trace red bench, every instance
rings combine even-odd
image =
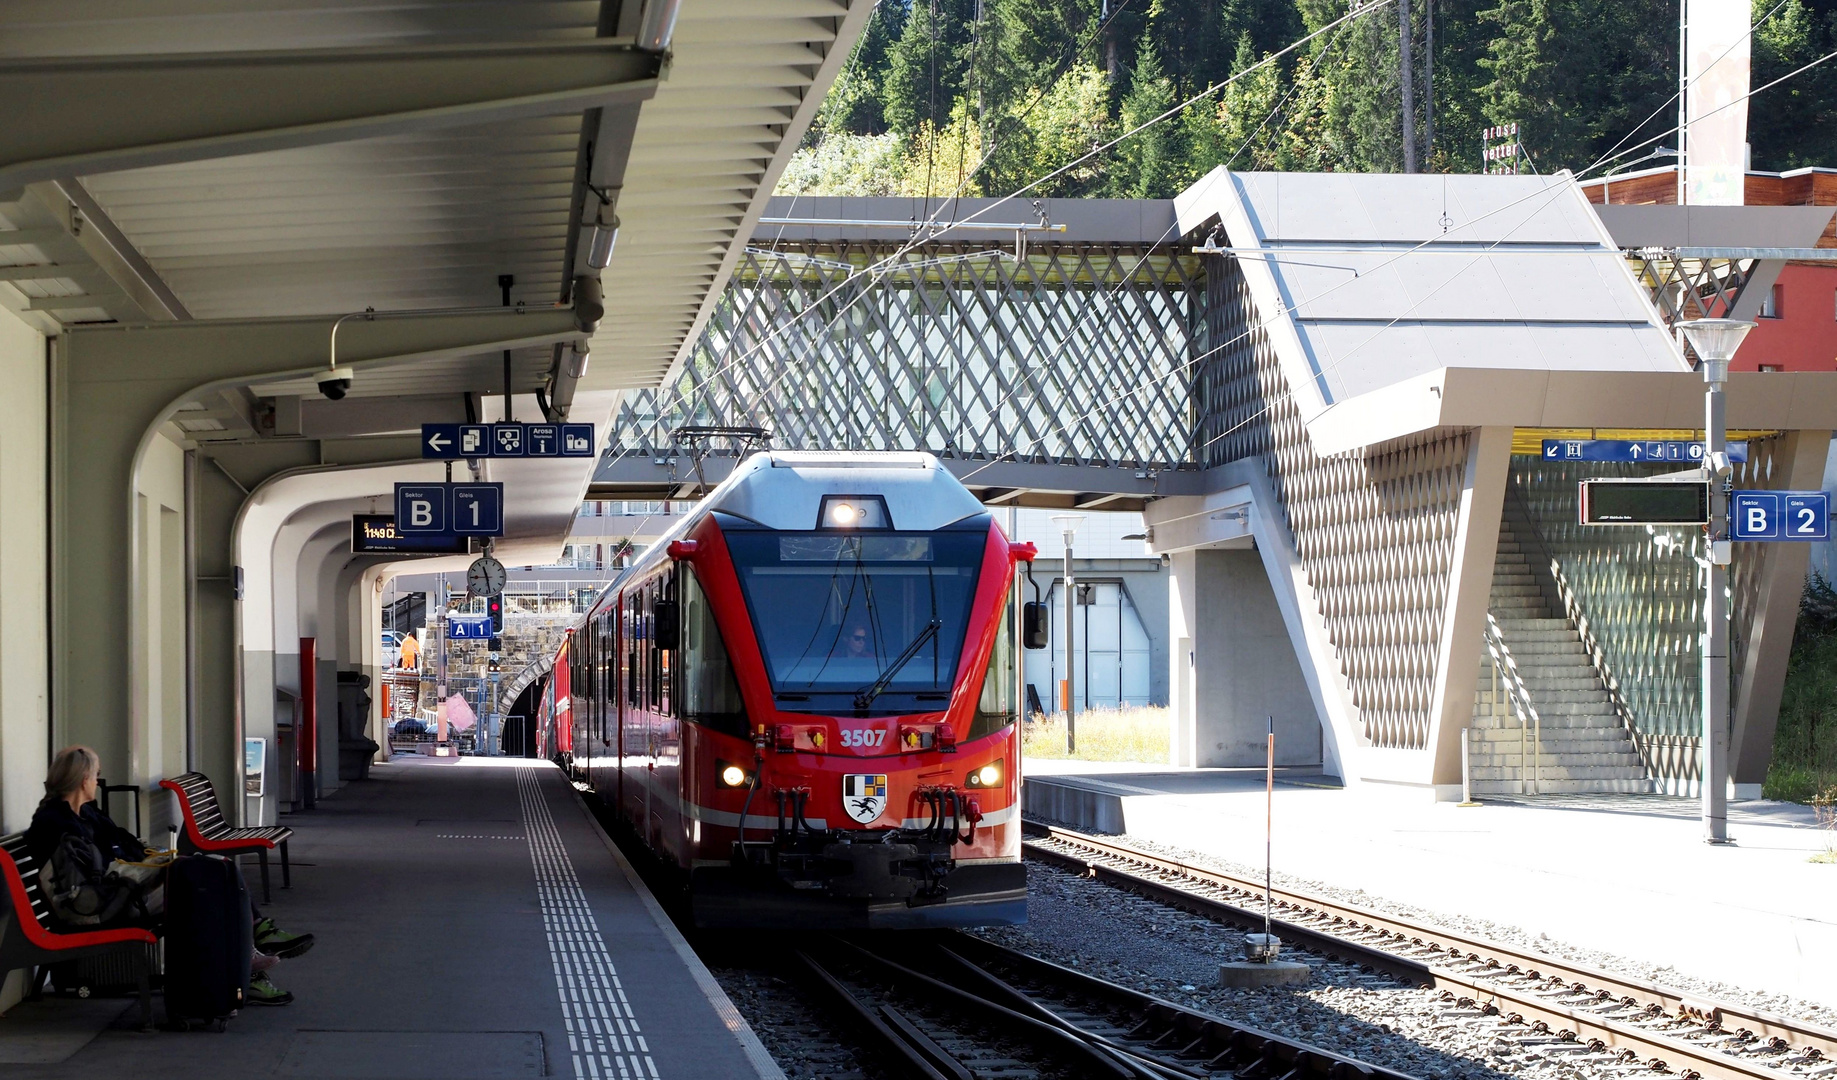
[[[264,903],[271,899],[268,854],[269,850],[279,849],[284,888],[291,887],[287,845],[292,829],[281,827],[232,828],[223,814],[209,779],[204,774],[193,772],[159,782],[161,787],[174,792],[182,812],[184,825],[180,835],[180,849],[183,854],[202,853],[232,857],[253,852],[259,856]]]
[[[152,1028],[151,979],[156,934],[146,929],[109,929],[67,933],[54,930],[48,922],[48,911],[38,883],[38,868],[27,851],[23,834],[0,836],[0,973],[16,969],[27,969],[31,994],[38,994],[49,965],[115,951],[133,951],[143,1030]]]

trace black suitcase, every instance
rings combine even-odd
[[[226,1021],[242,1006],[247,996],[253,950],[252,918],[246,887],[239,867],[232,861],[201,854],[177,859],[168,872],[166,889],[164,997],[168,1026],[188,1027],[197,1022],[221,1031]]]

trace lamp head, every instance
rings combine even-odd
[[[1754,328],[1754,323],[1741,320],[1714,318],[1706,318],[1677,323],[1677,327],[1702,362],[1701,368],[1707,381],[1717,383],[1726,381],[1729,362],[1735,354],[1748,332]]]

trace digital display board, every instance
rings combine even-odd
[[[468,554],[470,549],[468,537],[448,534],[401,534],[396,529],[394,516],[385,514],[356,514],[352,520],[352,549],[354,553],[461,554]]]
[[[1591,480],[1580,482],[1580,522],[1587,525],[1682,524],[1703,524],[1709,521],[1709,487],[1707,481],[1657,481]]]

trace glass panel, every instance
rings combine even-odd
[[[854,710],[853,698],[885,679],[872,710],[883,713],[911,711],[923,701],[949,694],[988,537],[981,529],[919,534],[838,535],[833,533],[735,532],[726,535],[780,707],[795,709],[797,701],[812,701],[811,711]]]
[[[715,620],[713,609],[692,570],[685,567],[680,571],[682,578],[683,689],[685,718],[743,738],[747,733],[745,710],[729,657]]]
[[[1013,612],[1010,604],[1003,606],[1000,617],[1000,623],[979,699],[977,711],[967,738],[973,740],[993,733],[1013,723],[1017,710],[1017,677],[1012,635]]]

